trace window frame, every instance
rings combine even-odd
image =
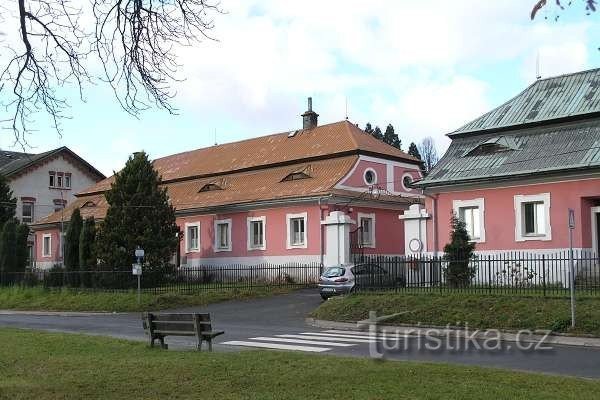
[[[358,212],[357,215],[357,226],[362,228],[362,219],[371,219],[371,235],[370,242],[368,243],[363,242],[364,231],[361,230],[361,235],[360,239],[362,247],[369,248],[376,248],[376,222],[375,213],[362,213]]]
[[[453,200],[453,211],[457,218],[460,218],[461,213],[461,209],[470,208],[477,208],[479,212],[479,238],[471,238],[470,236],[470,241],[474,243],[485,243],[486,238],[485,227],[485,202],[484,198],[474,198],[476,199],[462,200]]]
[[[304,213],[286,214],[286,238],[287,236],[286,245],[286,249],[304,249],[308,247],[308,212],[302,212]],[[304,228],[303,243],[299,244],[292,244],[292,221],[297,219],[303,219]]]
[[[548,241],[552,240],[551,223],[551,198],[550,193],[539,193],[541,194],[529,195],[515,195],[514,198],[515,222],[515,241],[519,242],[530,241]],[[525,206],[532,203],[539,203],[543,205],[543,209],[545,221],[544,227],[546,231],[542,234],[530,233],[525,232],[526,227],[525,216]],[[538,225],[534,221],[534,225]]]
[[[214,252],[221,252],[232,251],[232,219],[221,219],[214,221]],[[226,247],[219,246],[220,235],[219,234],[219,225],[227,225],[227,232],[228,246]]]
[[[195,253],[200,252],[201,246],[201,231],[200,229],[201,225],[199,221],[195,222],[185,223],[185,233],[184,237],[185,243],[185,253]],[[191,228],[197,228],[197,248],[190,247],[189,236],[189,232]]]
[[[56,172],[52,171],[49,171],[49,181],[48,181],[50,189],[51,188],[55,188],[56,186]]]
[[[260,216],[258,217],[247,217],[247,248],[249,251],[256,250],[266,250],[266,216]],[[253,223],[257,222],[262,222],[262,245],[257,246],[253,242],[253,233],[252,229]]]
[[[71,189],[72,181],[72,175],[69,173],[65,173],[63,180],[65,190],[66,189]]]
[[[52,234],[47,233],[49,234],[43,234],[42,237],[42,257],[52,257]],[[46,247],[46,239],[48,239],[48,247]]]
[[[375,169],[368,167],[370,168],[366,168],[363,173],[363,180],[365,184],[369,186],[374,185],[376,185],[378,182],[378,175]],[[373,182],[368,182],[367,177],[367,173],[370,172],[373,174]]]
[[[22,200],[21,205],[21,222],[24,223],[33,223],[35,219],[35,202],[30,200]],[[31,214],[29,222],[25,220],[24,213],[25,205],[30,205],[31,207]]]

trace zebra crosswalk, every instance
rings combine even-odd
[[[282,334],[270,336],[260,336],[252,337],[242,340],[233,340],[220,343],[221,345],[247,347],[281,350],[285,350],[309,352],[324,352],[329,351],[335,348],[345,348],[365,344],[376,343],[384,338],[380,336],[373,336],[366,332],[360,332],[333,330],[325,330],[317,332],[300,332],[296,334]]]

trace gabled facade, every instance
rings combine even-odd
[[[449,220],[452,212],[464,221],[479,253],[525,251],[541,254],[569,249],[569,209],[573,210],[575,218],[574,248],[598,252],[600,244],[600,130],[600,70],[596,69],[537,81],[511,100],[448,135],[453,141],[444,156],[427,177],[416,184],[426,194],[425,210],[420,210],[427,222],[427,252],[440,252],[448,239],[450,231]]]
[[[404,254],[403,224],[397,217],[413,202],[420,201],[420,195],[407,184],[421,178],[419,161],[365,133],[352,123],[345,121],[319,126],[316,115],[310,107],[303,115],[303,128],[277,134],[195,150],[154,160],[153,164],[161,176],[176,212],[177,222],[183,235],[175,262],[182,266],[241,263],[254,264],[269,262],[322,262],[326,244],[322,223],[332,211],[342,211],[353,219],[355,229],[359,225],[364,228],[363,236],[366,252],[389,254]],[[39,267],[47,267],[60,261],[57,257],[60,215],[56,213],[39,222],[35,228],[39,244],[36,252]],[[80,192],[74,202],[63,211],[69,217],[74,208],[79,208],[83,217],[90,216],[102,221],[108,206],[104,194],[113,181],[112,176]]]
[[[18,152],[0,151],[0,174],[5,176],[17,201],[16,217],[23,223],[33,224],[62,209],[70,202],[75,199],[75,194],[105,178],[104,175],[83,159],[66,147],[61,147],[44,153],[33,154]],[[34,239],[33,234],[30,239],[30,260],[34,259]]]

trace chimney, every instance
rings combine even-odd
[[[303,129],[306,129],[305,130],[314,128],[318,126],[318,114],[312,110],[312,97],[308,97],[308,110],[300,116],[304,117],[303,118]]]

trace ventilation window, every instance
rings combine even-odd
[[[479,144],[475,147],[467,151],[463,156],[481,156],[504,152],[508,151],[519,150],[519,148],[515,140],[511,137],[504,136],[500,137],[494,137],[487,140]]]
[[[199,191],[200,192],[207,192],[212,191],[223,190],[223,188],[217,184],[215,183],[207,183],[209,184],[205,184]]]
[[[377,183],[377,176],[376,172],[372,169],[367,169],[364,174],[364,180],[367,185],[372,185],[376,183]]]
[[[87,201],[79,208],[83,208],[94,207],[97,205],[92,201]]]
[[[282,179],[281,182],[288,181],[292,181],[311,178],[312,169],[310,165],[304,167],[300,169],[295,170],[291,172]]]

